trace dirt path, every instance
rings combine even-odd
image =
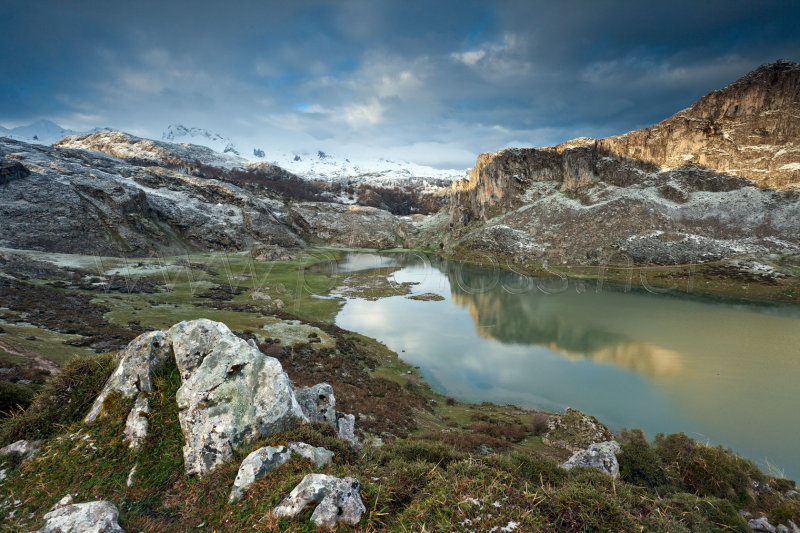
[[[16,347],[0,339],[0,349],[11,354],[23,357],[33,362],[35,368],[42,370],[51,374],[58,372],[59,367],[53,361],[38,353],[24,348]]]

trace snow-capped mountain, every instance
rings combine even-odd
[[[414,163],[383,158],[375,159],[354,159],[338,157],[321,151],[307,153],[278,153],[266,154],[269,161],[297,175],[305,178],[336,182],[352,180],[361,181],[365,180],[378,181],[386,185],[393,185],[415,181],[451,181],[465,177],[466,169],[439,169]]]
[[[306,152],[272,151],[267,147],[248,145],[247,141],[234,143],[229,137],[200,128],[175,124],[168,126],[161,138],[169,142],[198,144],[222,153],[235,154],[254,162],[268,162],[285,169],[303,178],[333,182],[368,182],[387,186],[426,183],[441,185],[464,177],[467,169],[439,169],[410,162],[389,160],[384,158],[373,159],[363,158],[355,159],[347,156],[335,155],[319,150]]]
[[[79,133],[75,131],[63,128],[57,124],[49,120],[41,120],[30,124],[9,129],[4,127],[0,126],[0,136],[27,142],[50,145],[66,136]]]
[[[177,143],[184,143],[195,144],[205,146],[221,153],[237,155],[241,155],[230,138],[209,131],[204,129],[195,127],[189,128],[179,124],[174,124],[167,127],[162,136],[162,140]]]

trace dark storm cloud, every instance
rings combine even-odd
[[[469,165],[475,154],[509,145],[539,145],[559,142],[578,135],[603,136],[657,122],[769,60],[800,57],[800,2],[665,2],[655,6],[637,2],[386,2],[374,1],[314,2],[150,2],[69,1],[3,2],[0,22],[2,73],[0,80],[0,124],[11,125],[47,117],[74,129],[109,125],[157,138],[168,123],[180,122],[271,145],[310,149],[339,147],[444,164]]]

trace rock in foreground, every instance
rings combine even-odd
[[[562,465],[565,469],[570,469],[574,467],[589,467],[598,469],[614,478],[619,478],[619,466],[616,455],[620,450],[619,444],[615,441],[611,440],[606,442],[592,444],[585,450],[577,452]]]
[[[240,499],[252,483],[262,478],[273,469],[283,464],[289,459],[291,452],[284,446],[273,447],[267,446],[258,449],[248,455],[242,463],[236,476],[231,494],[229,498],[229,502],[234,502]]]
[[[325,383],[298,390],[297,395],[279,361],[262,353],[255,343],[247,342],[233,334],[225,324],[204,319],[180,322],[166,331],[148,332],[135,339],[120,353],[118,366],[103,388],[86,418],[86,422],[93,422],[102,414],[105,400],[113,393],[136,400],[126,422],[125,437],[134,449],[140,447],[147,435],[149,411],[148,395],[153,392],[153,374],[174,360],[182,382],[176,394],[179,420],[185,441],[184,452],[185,472],[190,475],[208,473],[259,438],[287,429],[297,422],[317,421],[336,427],[343,438],[357,444],[353,431],[354,416],[335,412],[335,400],[332,387]],[[330,452],[305,445],[293,450],[320,465],[328,464]]]
[[[169,330],[176,362],[183,382],[176,395],[181,427],[185,438],[184,461],[187,474],[202,474],[212,470],[231,457],[236,449],[241,449],[258,438],[290,427],[296,419],[306,420],[296,399],[288,377],[277,359],[265,355],[242,339],[236,336],[223,324],[206,320],[179,323]]]
[[[79,504],[70,504],[57,507],[44,516],[45,524],[37,533],[126,533],[118,524],[119,513],[116,506],[108,501],[100,500]]]
[[[574,453],[583,450],[592,444],[611,440],[614,434],[594,417],[587,415],[576,409],[568,408],[563,415],[550,417],[547,424],[548,429],[542,440],[546,445],[566,449]]]
[[[356,525],[366,509],[362,502],[359,491],[360,483],[352,477],[338,478],[321,474],[309,474],[292,490],[290,494],[273,512],[278,517],[286,516],[291,517],[297,516],[310,502],[319,504],[311,516],[311,520],[319,527],[334,528],[338,522],[350,525]]]

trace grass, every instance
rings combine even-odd
[[[105,497],[119,506],[121,526],[128,531],[186,531],[202,524],[207,531],[313,531],[309,510],[294,519],[276,519],[270,512],[308,472],[355,477],[362,483],[361,494],[367,510],[355,531],[479,531],[515,527],[514,531],[748,531],[739,509],[768,516],[773,523],[800,522],[800,499],[783,496],[795,484],[763,475],[752,463],[718,447],[708,447],[681,434],[657,437],[651,444],[636,430],[622,434],[621,478],[616,481],[596,471],[581,469],[566,471],[558,466],[570,453],[544,445],[541,438],[549,415],[508,406],[464,404],[433,392],[414,370],[378,341],[332,326],[339,300],[312,298],[312,294],[325,295],[339,279],[310,268],[331,257],[314,250],[290,263],[251,262],[246,256],[211,257],[207,254],[184,257],[189,267],[162,272],[165,291],[149,293],[83,292],[110,310],[105,317],[112,324],[164,328],[182,319],[205,317],[222,321],[246,337],[255,336],[264,352],[279,358],[296,384],[306,385],[325,380],[333,381],[339,409],[358,414],[357,426],[383,438],[383,447],[354,450],[324,425],[306,425],[263,438],[207,476],[188,478],[183,475],[182,437],[174,395],[181,382],[174,366],[163,369],[155,376],[148,436],[140,451],[131,451],[121,437],[130,402],[114,396],[107,401],[106,413],[97,423],[86,425],[80,422],[112,369],[112,355],[81,355],[65,363],[60,374],[43,386],[27,409],[0,422],[0,445],[22,438],[43,440],[43,452],[30,461],[5,458],[8,480],[0,486],[0,531],[36,530],[51,505],[69,492],[80,502]],[[226,502],[240,462],[255,447],[297,440],[335,451],[334,463],[320,470],[307,461],[295,458],[258,482],[233,506]],[[752,489],[751,480],[767,481],[778,490],[758,495]],[[271,300],[253,301],[250,294],[255,287],[270,295]],[[289,304],[283,312],[267,309],[274,298]],[[68,351],[55,336],[49,343],[55,349]],[[224,290],[226,284],[246,287],[243,292]],[[132,487],[125,482],[135,464]],[[292,342],[266,342],[276,336]],[[199,293],[223,296],[198,298]]]
[[[485,456],[442,437],[448,432],[421,431],[406,438],[389,439],[383,447],[358,450],[336,438],[331,427],[311,423],[263,438],[207,476],[188,478],[183,475],[182,437],[174,395],[181,382],[175,366],[162,369],[154,378],[149,432],[141,451],[131,451],[121,437],[130,401],[114,395],[107,400],[105,414],[94,425],[80,423],[97,388],[109,371],[109,356],[95,356],[67,364],[65,371],[34,400],[34,407],[57,401],[70,408],[48,411],[33,408],[0,425],[0,433],[9,440],[23,434],[44,438],[43,453],[28,461],[5,464],[10,471],[0,494],[0,505],[13,514],[0,528],[8,531],[35,529],[52,504],[69,492],[80,502],[105,497],[119,506],[121,527],[131,531],[182,531],[201,524],[210,531],[311,531],[310,509],[298,518],[277,520],[269,513],[308,472],[357,477],[362,485],[361,494],[367,510],[355,531],[469,531],[516,526],[518,531],[747,531],[739,512],[753,476],[767,480],[752,464],[726,451],[702,445],[683,435],[660,436],[651,445],[636,431],[623,435],[622,479],[614,480],[596,471],[583,469],[563,470],[552,457],[525,444],[533,435],[537,421],[530,413],[510,410],[505,406],[471,406],[442,400],[441,412],[463,415],[453,433],[483,436],[508,445]],[[253,485],[241,501],[229,506],[227,499],[241,459],[258,446],[284,444],[289,441],[303,441],[335,451],[334,464],[319,470],[306,460],[294,459]],[[764,512],[778,521],[797,517],[798,502],[773,493],[770,500],[753,496],[745,501],[750,512]],[[35,421],[40,430],[18,434],[21,419]],[[74,387],[77,375],[90,375],[95,386]],[[645,473],[662,470],[668,473],[667,481],[655,481]],[[786,490],[793,485],[777,480],[768,480]],[[136,464],[132,487],[125,481]],[[703,484],[700,473],[716,482]]]

